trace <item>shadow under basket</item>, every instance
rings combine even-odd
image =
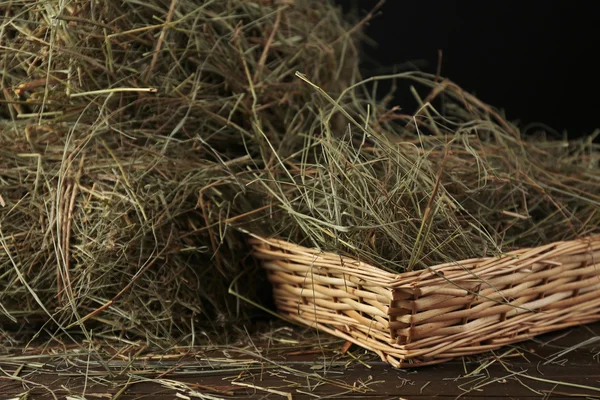
[[[435,266],[424,270],[394,274],[351,258],[295,245],[285,241],[255,237],[250,239],[255,257],[261,261],[273,286],[275,301],[279,311],[284,317],[345,339],[376,353],[385,361],[398,368],[437,364],[457,357],[477,354],[531,338],[543,333],[600,320],[600,235],[583,239],[555,243],[535,248],[518,250],[502,256],[467,260]]]

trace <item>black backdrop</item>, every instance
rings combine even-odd
[[[600,49],[600,18],[596,1],[570,1],[506,0],[502,1],[462,0],[416,1],[388,0],[366,28],[366,34],[379,44],[375,47],[363,44],[362,70],[365,77],[403,69],[401,65],[411,62],[421,70],[434,73],[437,67],[438,50],[442,50],[442,75],[449,78],[487,102],[506,111],[507,118],[525,123],[542,122],[561,133],[565,131],[572,137],[588,134],[600,126],[600,73],[600,57],[596,56]],[[336,0],[347,10],[358,11],[362,17],[377,4],[377,0]],[[402,97],[404,90],[398,92],[395,101],[399,104],[408,101]]]

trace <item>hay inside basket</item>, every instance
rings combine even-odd
[[[478,258],[433,266],[424,270],[393,274],[351,258],[304,247],[279,240],[254,237],[249,240],[254,248],[254,254],[262,263],[274,288],[274,294],[279,311],[286,318],[340,337],[374,352],[394,367],[421,366],[439,363],[461,356],[472,355],[524,340],[543,333],[600,320],[600,235],[578,240],[559,242],[534,248],[518,250],[499,257]]]
[[[600,318],[599,242],[598,149],[590,136],[582,141],[527,140],[501,114],[447,80],[440,82],[424,73],[406,73],[387,78],[404,79],[431,89],[414,115],[365,105],[350,89],[336,100],[305,78],[349,123],[344,135],[329,131],[327,113],[321,121],[321,136],[314,134],[296,166],[288,158],[272,167],[262,185],[273,187],[272,208],[281,210],[281,217],[273,221],[269,235],[253,235],[254,253],[268,272],[278,309],[285,318],[331,333],[374,351],[395,367],[432,364],[493,349],[553,330],[594,321]],[[433,108],[435,97],[443,97],[442,107]],[[268,236],[286,240],[261,239]]]

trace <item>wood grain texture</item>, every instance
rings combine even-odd
[[[32,400],[53,399],[52,393],[58,398],[114,399],[129,380],[131,384],[121,392],[117,400],[167,400],[193,398],[190,389],[202,395],[220,399],[282,399],[286,398],[257,388],[273,389],[290,395],[293,400],[303,400],[324,398],[384,400],[413,399],[477,399],[502,398],[527,399],[600,398],[600,365],[598,356],[600,349],[600,322],[586,326],[542,335],[536,339],[509,346],[502,351],[455,359],[443,364],[413,369],[395,369],[375,355],[354,346],[345,354],[340,353],[345,341],[318,334],[313,330],[282,326],[269,327],[266,334],[253,333],[243,341],[226,346],[209,346],[186,350],[184,355],[156,354],[152,357],[139,356],[131,360],[114,357],[104,361],[111,374],[95,361],[86,366],[87,356],[70,357],[70,362],[61,361],[61,346],[46,349],[58,359],[50,359],[46,356],[23,355],[20,350],[15,349],[13,356],[0,356],[0,399],[10,399],[26,392]],[[157,378],[179,388],[166,387]],[[597,390],[586,390],[576,385],[588,386]],[[239,386],[236,382],[258,387]],[[87,386],[84,374],[88,372]]]

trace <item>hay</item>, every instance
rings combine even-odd
[[[421,73],[411,72],[388,77],[373,78],[403,80],[425,92],[423,101],[414,87],[413,92],[421,106],[411,115],[396,109],[388,110],[374,102],[360,82],[335,99],[304,76],[298,75],[329,103],[319,110],[317,126],[306,138],[305,146],[295,158],[278,157],[279,162],[257,177],[257,182],[271,193],[271,207],[281,211],[270,223],[270,232],[296,243],[325,250],[342,251],[367,262],[398,272],[427,267],[435,264],[497,254],[521,247],[531,247],[556,241],[572,239],[600,232],[600,146],[594,143],[595,134],[579,140],[552,140],[539,135],[525,139],[517,127],[504,119],[499,113],[449,81]],[[331,131],[329,117],[335,111],[345,115],[348,127],[342,136]]]
[[[355,37],[335,6],[318,1],[275,2],[221,1],[129,1],[93,2],[14,1],[1,5],[2,87],[0,153],[1,206],[0,211],[0,313],[5,321],[28,327],[47,325],[48,332],[94,328],[95,333],[113,332],[142,337],[156,345],[192,340],[200,324],[219,329],[226,323],[247,317],[247,310],[227,293],[231,281],[239,274],[245,253],[242,235],[227,227],[227,222],[255,209],[244,196],[245,188],[237,173],[252,162],[250,155],[262,154],[264,141],[254,139],[263,132],[289,131],[287,144],[272,135],[271,139],[282,151],[293,144],[293,133],[306,129],[312,115],[305,111],[315,93],[292,75],[300,69],[319,82],[329,82],[328,89],[339,93],[356,73]],[[259,290],[252,282],[243,289],[248,296]]]
[[[491,254],[598,232],[600,217],[600,150],[591,137],[575,142],[540,139],[528,142],[503,116],[450,82],[418,72],[358,81],[356,40],[361,31],[344,21],[339,11],[327,1],[252,1],[128,0],[61,4],[49,1],[14,1],[0,6],[2,81],[0,156],[0,315],[21,327],[37,322],[52,334],[78,332],[142,337],[154,346],[193,342],[206,326],[219,330],[249,314],[241,297],[260,302],[260,278],[247,254],[243,231],[281,237],[297,243],[350,254],[393,271],[415,270],[435,263]],[[420,106],[413,112],[388,107],[386,100],[378,102],[367,87],[381,79],[408,80]]]

